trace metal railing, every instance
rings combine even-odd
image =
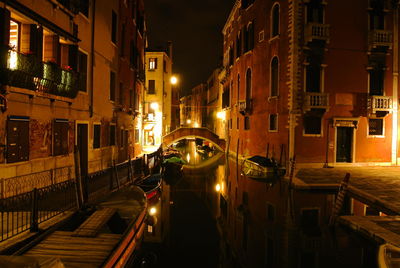
[[[0,179],[0,198],[5,198],[13,196],[31,191],[35,188],[42,188],[47,186],[65,181],[72,179],[72,166],[63,167],[29,174],[4,179]]]
[[[79,77],[78,73],[72,70],[65,70],[55,63],[49,62],[42,62],[37,59],[36,55],[32,54],[24,54],[3,46],[0,49],[0,60],[1,58],[0,67],[0,82],[6,85],[17,87],[39,92],[60,96],[71,98],[75,98],[79,89]]]
[[[75,183],[71,179],[70,181],[62,182],[39,189],[35,188],[31,191],[14,196],[2,199],[0,199],[0,219],[1,241],[5,240],[21,233],[27,230],[37,231],[39,224],[60,214],[65,211],[74,207],[75,205]]]
[[[39,224],[44,222],[68,210],[77,210],[79,206],[79,202],[77,196],[79,187],[76,180],[70,176],[72,167],[66,167],[59,169],[51,170],[2,180],[3,189],[7,185],[9,192],[2,191],[3,196],[0,200],[0,241],[8,239],[28,230],[34,231],[38,231]],[[157,171],[157,166],[161,163],[162,157],[161,147],[158,151],[145,155],[142,157],[116,164],[111,167],[104,170],[93,173],[82,179],[82,191],[86,202],[95,202],[111,192],[139,180],[144,176],[150,173]],[[18,193],[14,195],[10,194]]]

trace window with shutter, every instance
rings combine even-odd
[[[12,116],[7,121],[7,151],[6,155],[7,163],[11,163],[29,160],[29,117],[16,117]]]
[[[94,124],[93,127],[93,149],[100,148],[100,134],[101,130],[100,126],[102,125],[99,124]]]
[[[60,155],[64,155],[68,154],[68,129],[69,127],[68,120],[60,119],[55,119],[53,125],[53,155],[55,156]]]

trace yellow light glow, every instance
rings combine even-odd
[[[191,157],[190,159],[190,155],[189,152],[186,156],[186,159],[189,164]]]
[[[195,129],[196,128],[200,127],[199,126],[199,125],[196,121],[194,124]]]
[[[217,192],[220,192],[221,188],[220,184],[216,184],[215,189]]]
[[[158,110],[159,106],[160,105],[156,102],[152,102],[150,105],[150,108],[154,110]]]
[[[170,79],[170,81],[172,85],[176,85],[178,82],[178,80],[176,76],[172,76]]]
[[[10,51],[10,55],[8,61],[8,68],[12,70],[18,69],[17,68],[17,52],[13,51]]]
[[[157,209],[155,207],[151,207],[149,211],[149,215],[155,215],[157,213]]]
[[[216,113],[218,114],[216,115],[218,119],[225,120],[226,119],[226,115],[225,111],[221,111]]]
[[[187,119],[187,124],[191,124],[191,120],[189,119]]]

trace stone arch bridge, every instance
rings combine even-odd
[[[219,150],[224,151],[226,147],[226,143],[224,139],[219,138],[219,136],[214,133],[207,128],[194,128],[182,127],[177,129],[176,129],[163,137],[163,141],[162,143],[163,147],[167,147],[173,143],[186,138],[199,138],[212,142]]]

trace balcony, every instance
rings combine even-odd
[[[304,100],[303,109],[304,111],[308,111],[312,109],[329,109],[329,97],[328,93],[310,92],[305,92],[305,96]]]
[[[239,112],[243,115],[246,115],[251,113],[252,107],[252,100],[248,99],[250,100],[239,100],[238,105]]]
[[[307,23],[305,27],[305,42],[307,43],[312,41],[315,40],[329,41],[329,25],[327,24],[313,23]]]
[[[8,48],[1,48],[0,65],[0,82],[6,85],[30,90],[47,94],[71,98],[75,98],[77,95],[79,87],[78,85],[79,79],[78,73],[72,70],[63,69],[55,63],[49,62],[45,63],[38,60],[36,56],[31,54],[23,54]]]
[[[369,41],[369,46],[370,48],[383,47],[387,47],[392,48],[392,31],[386,30],[371,30],[369,33],[368,39]]]
[[[370,96],[368,100],[368,109],[370,113],[375,114],[377,113],[375,112],[390,112],[392,109],[392,97],[388,96]]]

